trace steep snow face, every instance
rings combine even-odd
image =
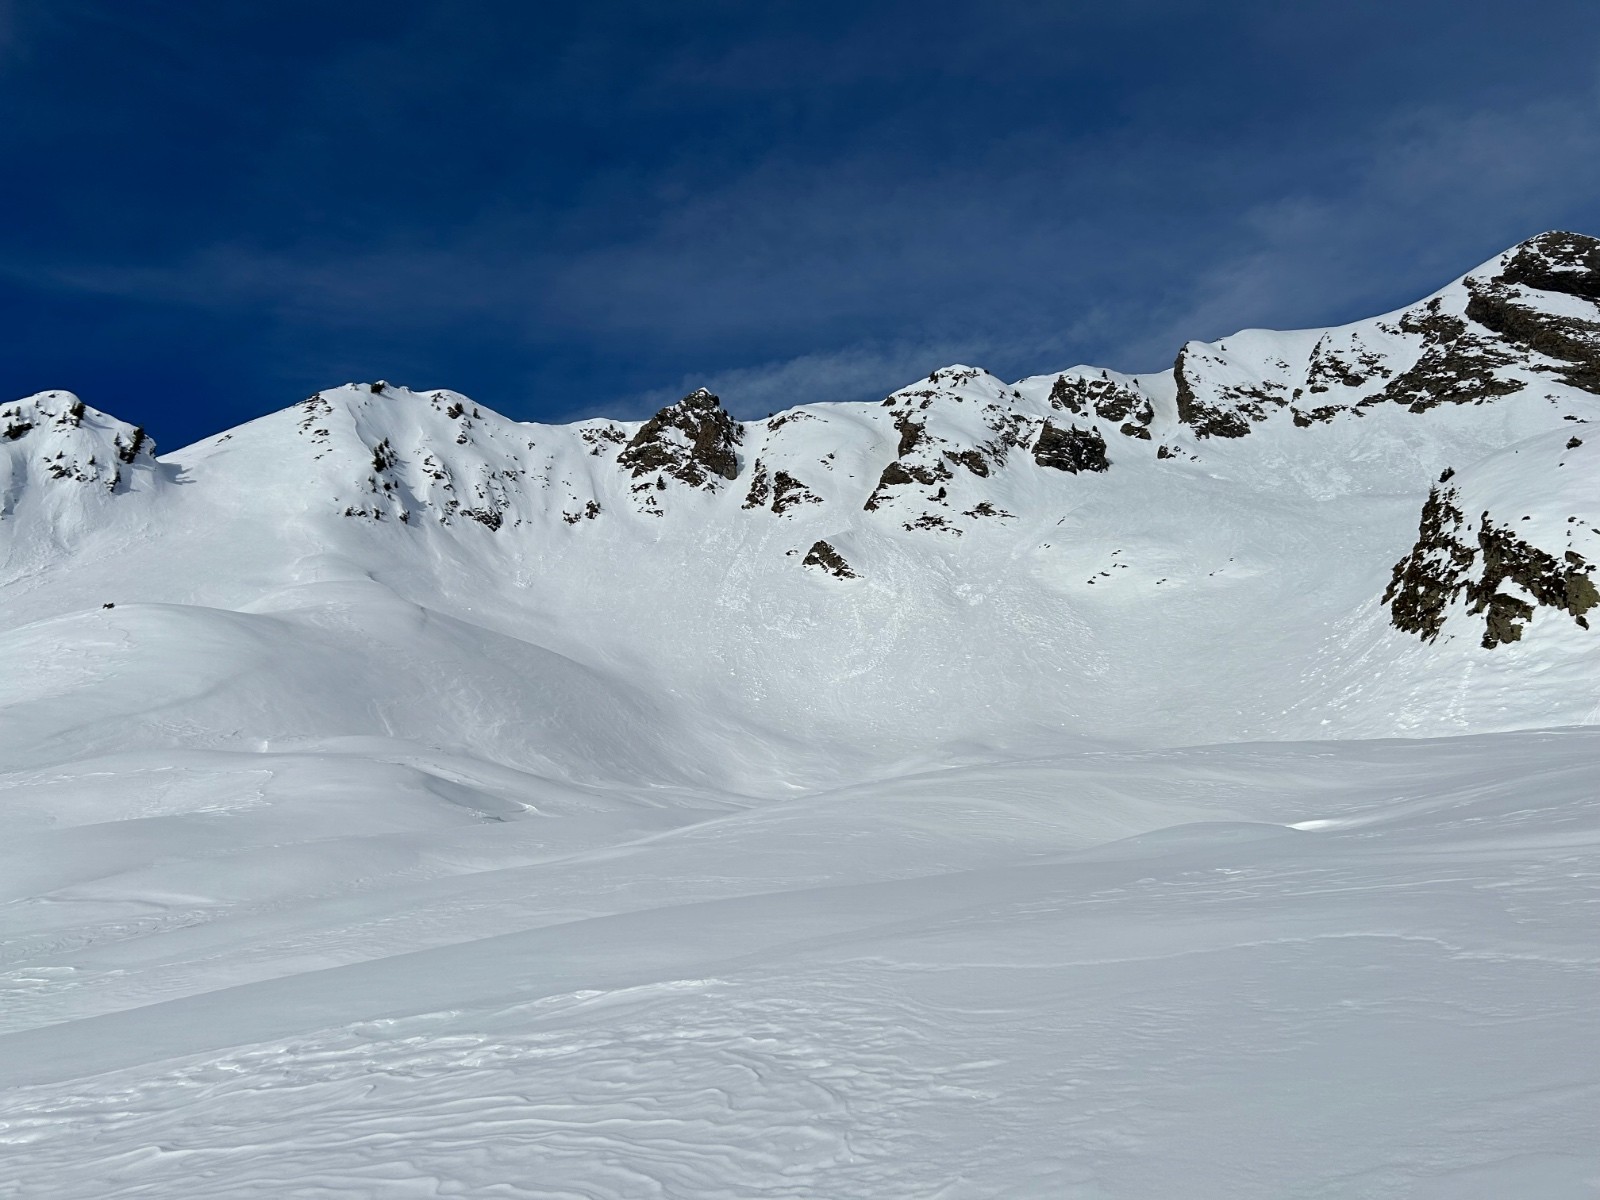
[[[73,393],[52,390],[0,407],[0,565],[10,570],[27,569],[74,544],[83,533],[106,522],[113,499],[134,495],[143,498],[160,489],[166,478],[155,460],[154,443],[142,430],[88,407]]]

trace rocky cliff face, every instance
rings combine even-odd
[[[736,449],[743,440],[743,428],[724,410],[718,397],[703,388],[662,409],[640,427],[617,460],[637,480],[654,475],[664,481],[667,477],[692,487],[716,490],[719,482],[738,478],[739,466]]]
[[[1600,457],[1580,436],[1556,433],[1529,440],[1463,472],[1447,471],[1423,506],[1416,544],[1396,565],[1383,597],[1396,627],[1430,642],[1458,626],[1479,636],[1486,650],[1521,640],[1528,624],[1543,614],[1562,614],[1586,630],[1591,612],[1600,602],[1596,584],[1600,558],[1600,507],[1595,504]]]

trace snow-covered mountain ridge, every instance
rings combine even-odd
[[[961,718],[934,717],[936,740],[1030,729],[1118,736],[1195,654],[1229,660],[1204,685],[1239,699],[1167,736],[1272,736],[1337,728],[1478,728],[1471,699],[1441,705],[1436,676],[1520,668],[1478,656],[1538,631],[1528,650],[1572,671],[1594,653],[1586,619],[1594,578],[1595,483],[1581,436],[1600,388],[1600,242],[1554,232],[1523,243],[1407,309],[1332,330],[1244,331],[1214,343],[1187,343],[1171,371],[1137,377],[1085,366],[1008,383],[976,367],[948,366],[876,403],[810,403],[758,421],[736,422],[710,392],[695,392],[644,422],[591,420],[563,426],[512,421],[455,392],[349,384],[157,460],[145,435],[58,391],[0,409],[0,548],[14,620],[53,614],[91,578],[95,596],[241,607],[299,581],[307,568],[379,581],[392,594],[594,666],[602,642],[646,693],[687,694],[775,731],[798,717],[876,729],[899,748],[930,732],[907,695],[956,690]],[[1583,688],[1555,712],[1541,700],[1485,720],[1489,726],[1582,716],[1596,700]],[[1241,635],[1277,646],[1270,669],[1249,664],[1228,647]],[[1455,534],[1441,550],[1436,479],[1449,473]],[[160,570],[114,566],[133,546]],[[1387,687],[1370,679],[1372,655],[1390,664]],[[724,656],[737,663],[713,683],[704,668]],[[835,666],[874,682],[840,689]],[[1023,703],[1039,674],[1060,684]],[[1410,646],[1390,625],[1434,642]]]

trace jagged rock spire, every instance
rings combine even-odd
[[[644,424],[619,456],[618,463],[638,478],[655,475],[715,491],[717,479],[733,480],[738,474],[738,461],[735,449],[743,440],[743,427],[724,410],[719,397],[702,387],[660,410]]]

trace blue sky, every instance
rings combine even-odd
[[[1085,361],[1136,371],[1166,367],[1183,341],[1253,325],[1314,326],[1371,314],[1413,299],[1519,239],[1553,226],[1600,233],[1600,4],[1571,2],[1048,3],[507,3],[0,0],[0,321],[7,332],[0,395],[60,386],[149,429],[169,449],[350,378],[453,387],[515,418],[635,417],[703,382],[746,417],[814,399],[870,399],[953,360],[1017,377]]]

